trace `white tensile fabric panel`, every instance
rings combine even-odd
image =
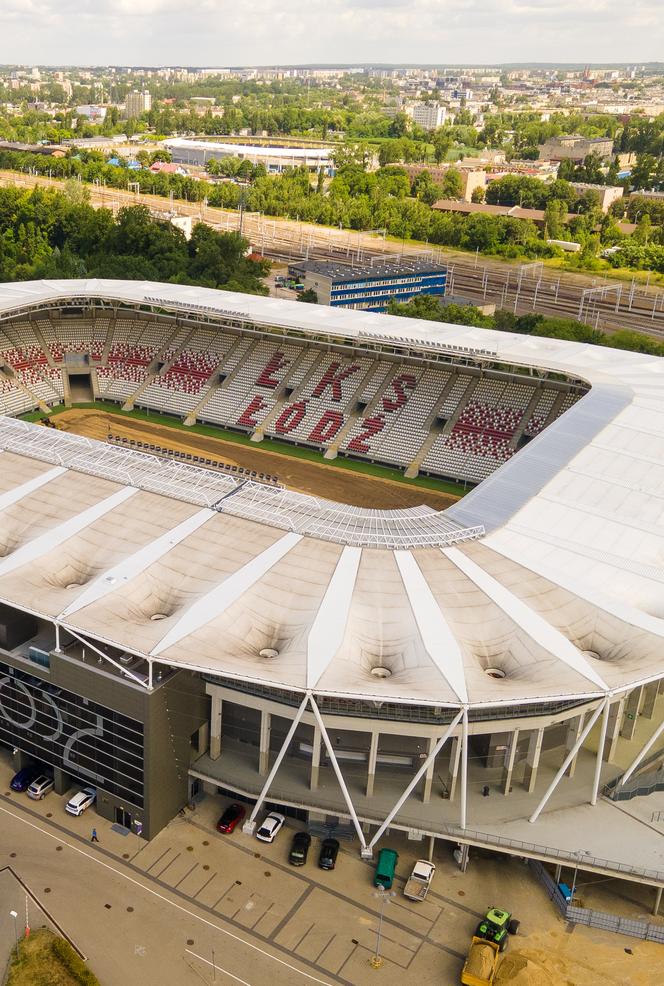
[[[456,694],[461,702],[467,703],[468,699],[462,655],[457,641],[445,619],[420,569],[410,551],[395,551],[394,554],[426,651]]]
[[[458,568],[482,591],[490,598],[523,630],[538,644],[562,662],[603,690],[608,691],[609,687],[595,671],[579,650],[559,631],[551,625],[465,555],[457,549],[440,549],[444,555]]]
[[[63,523],[42,535],[25,544],[0,561],[0,576],[4,576],[19,567],[36,559],[55,548],[84,529],[95,521],[139,492],[135,487],[124,487]]]
[[[204,523],[217,514],[213,510],[202,509],[186,519],[185,521],[173,528],[98,577],[59,615],[58,619],[62,619],[103,597],[118,588],[119,584],[124,584],[143,572],[150,565],[159,559]]]
[[[341,646],[344,638],[349,610],[361,557],[362,549],[355,547],[345,546],[340,557],[314,621],[309,632],[307,644],[307,687],[314,688]]]
[[[11,489],[0,495],[0,511],[12,505],[43,486],[67,472],[66,468],[58,466],[44,472],[18,486]]]
[[[302,539],[302,535],[290,532],[281,538],[189,607],[184,614],[151,652],[151,656],[156,656],[202,626],[208,623],[230,606],[236,600]]]

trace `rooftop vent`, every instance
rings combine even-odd
[[[276,659],[279,655],[279,651],[273,648],[264,648],[259,652],[259,656],[265,659]]]
[[[505,672],[502,669],[491,667],[485,669],[486,675],[492,678],[500,680],[505,678],[506,676]]]
[[[158,612],[150,615],[150,620],[155,622],[163,620],[167,618],[167,614]]]
[[[77,589],[81,587],[81,583],[77,582],[71,582],[66,585],[66,589]]]
[[[385,679],[390,677],[392,673],[391,670],[386,667],[382,666],[376,666],[371,669],[371,675],[377,678]]]

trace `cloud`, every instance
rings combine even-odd
[[[0,61],[48,64],[236,65],[323,62],[424,62],[442,64],[550,61],[554,62],[645,61],[660,59],[664,50],[664,19],[661,15],[661,0],[583,0],[421,0],[310,0],[307,5],[295,0],[256,0],[240,6],[235,0],[198,0],[190,6],[179,0],[2,0],[3,31]]]

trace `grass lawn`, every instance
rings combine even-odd
[[[43,928],[32,932],[29,937],[21,940],[18,961],[14,950],[9,966],[5,986],[99,986],[99,982],[67,942],[57,937],[47,929]]]
[[[350,459],[340,456],[333,460],[326,460],[321,453],[311,448],[268,439],[258,443],[251,442],[248,435],[215,426],[199,424],[187,427],[178,419],[172,416],[138,409],[123,411],[118,404],[103,401],[71,404],[72,409],[93,409],[146,421],[180,430],[186,433],[196,434],[309,461],[332,468],[344,469],[416,487],[435,490],[462,497],[469,490],[462,483],[422,476],[408,479],[399,470],[361,460]],[[62,413],[70,408],[58,404],[49,414],[39,411],[32,411],[20,416],[22,420],[33,422]]]

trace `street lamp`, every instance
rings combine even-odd
[[[376,945],[374,954],[369,961],[373,969],[380,969],[384,961],[380,955],[380,948],[385,904],[397,894],[393,891],[389,891],[383,886],[377,883],[377,891],[372,896],[381,900],[381,907],[377,932]]]
[[[14,920],[16,948],[17,961],[19,957],[19,942],[17,926],[17,919],[18,915],[15,910],[10,910],[10,915]]]

